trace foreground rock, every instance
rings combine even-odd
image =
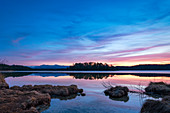
[[[104,92],[107,96],[108,94],[110,98],[120,98],[128,95],[129,89],[127,87],[117,86],[116,87],[112,87],[104,91]]]
[[[36,86],[29,85],[25,85],[21,87],[17,86],[12,86],[14,87],[9,88],[9,86],[5,81],[2,75],[0,75],[0,113],[40,113],[44,108],[48,108],[50,105],[51,98],[55,98],[59,97],[62,99],[71,99],[76,97],[78,93],[84,94],[83,91],[83,89],[78,89],[76,85],[65,86],[61,86],[43,85],[34,85]]]
[[[75,85],[65,86],[60,86],[44,85],[34,85],[36,86],[29,85],[25,85],[21,87],[18,86],[14,86],[9,89],[23,91],[36,91],[42,93],[47,93],[51,95],[52,97],[55,96],[68,96],[73,95],[78,93],[82,93],[83,91],[83,89],[77,89],[79,88]]]
[[[7,88],[9,88],[9,86],[4,79],[3,75],[0,74],[0,89]]]
[[[39,93],[36,91],[22,91],[7,89],[2,89],[4,90],[0,90],[0,109],[1,113],[39,113],[39,110],[38,112],[37,107],[42,106],[49,106],[50,104],[51,98],[49,94],[45,94]]]
[[[151,95],[158,94],[163,96],[166,95],[170,95],[170,85],[163,82],[151,82],[148,87],[145,88],[146,95],[147,94]]]
[[[167,96],[163,98],[162,101],[151,100],[147,100],[143,105],[141,111],[141,113],[170,113],[170,96]]]

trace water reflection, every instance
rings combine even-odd
[[[90,80],[101,79],[108,79],[106,78],[114,76],[114,74],[107,74],[109,73],[104,74],[98,73],[100,74],[94,73],[89,74],[91,73],[84,74],[86,73],[72,73],[69,75],[74,77],[72,78],[79,79],[86,79]]]
[[[51,96],[54,100],[54,98],[62,100],[69,100],[74,99],[78,96],[80,95],[74,94],[69,96],[64,97],[62,96],[57,96],[53,95]]]
[[[72,74],[68,74],[52,73],[21,73],[17,72],[19,73],[3,73],[3,74],[5,77],[10,86],[17,85],[26,85],[30,84],[35,85],[43,84],[60,85],[67,85],[76,84],[76,85],[84,87],[97,88],[96,91],[99,88],[103,87],[101,83],[104,82],[109,82],[113,84],[113,85],[117,85],[117,84],[130,87],[135,87],[139,85],[139,84],[142,86],[147,86],[151,81],[154,82],[160,82],[162,81],[166,83],[170,83],[170,78],[168,74],[153,74],[155,75],[149,74],[100,74],[81,74],[76,73]]]
[[[16,85],[22,86],[23,85],[42,85],[46,84],[57,85],[69,85],[74,84],[83,89],[87,95],[87,96],[83,97],[75,95],[68,97],[62,98],[64,97],[53,97],[51,105],[49,109],[43,112],[43,113],[64,112],[91,112],[89,113],[95,112],[99,113],[106,112],[124,113],[125,112],[134,113],[138,113],[140,110],[142,104],[141,103],[141,98],[139,98],[140,95],[132,93],[129,93],[128,97],[120,98],[121,99],[114,98],[110,98],[107,96],[105,96],[103,92],[105,89],[102,84],[102,82],[109,82],[114,85],[118,85],[125,86],[132,90],[136,90],[133,88],[136,87],[140,84],[144,89],[151,81],[154,82],[158,82],[162,81],[168,83],[170,83],[170,78],[168,74],[119,74],[96,74],[81,74],[83,73],[77,74],[78,73],[71,74],[49,73],[10,73],[6,74],[5,75],[5,79],[10,86],[10,87]],[[143,99],[153,98],[145,95],[147,97]],[[63,100],[67,100],[68,101],[63,101]]]
[[[108,77],[112,77],[116,75],[133,75],[141,77],[170,77],[170,74],[168,74],[164,73],[166,74],[161,73],[163,74],[157,73],[137,73],[133,74],[127,73],[59,73],[55,72],[57,73],[49,72],[50,73],[44,72],[46,73],[42,72],[0,72],[6,77],[18,77],[30,75],[35,75],[45,77],[52,76],[56,77],[61,76],[72,76],[76,79],[87,79],[91,80],[100,79],[107,79]]]
[[[125,96],[120,98],[116,98],[108,97],[111,99],[115,101],[119,101],[128,102],[129,100],[129,96]]]
[[[6,73],[2,73],[5,78],[10,77],[20,77],[30,75],[33,73],[29,72],[21,72],[23,73],[19,72],[8,72]]]

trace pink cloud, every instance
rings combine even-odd
[[[151,64],[155,62],[163,63],[169,61],[170,61],[170,53],[160,53],[158,54],[143,55],[138,56],[126,57],[121,57],[107,59],[109,60],[106,62],[112,62],[116,64],[122,64],[120,63],[124,64],[124,62],[127,62],[136,64],[142,62],[150,62]]]
[[[12,43],[15,44],[19,43],[21,40],[25,39],[25,37],[20,37],[14,40],[12,40]]]

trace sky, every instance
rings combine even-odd
[[[31,65],[36,65],[47,64],[51,65],[55,64],[66,65],[71,65],[77,62],[101,62],[116,65],[126,65],[149,64],[166,64],[170,63],[170,0],[96,0],[0,0],[0,58],[8,60],[8,64]]]

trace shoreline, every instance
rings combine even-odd
[[[117,71],[42,71],[44,70],[40,71],[41,70],[35,71],[16,71],[10,70],[8,71],[0,71],[0,73],[5,73],[18,72],[22,72],[20,73],[24,72],[28,72],[39,73],[111,73],[109,74],[114,73],[119,73],[128,74],[139,73],[143,73],[148,74],[146,73],[150,74],[148,73],[157,74],[170,74],[170,70],[137,70],[133,71],[135,70],[131,70]]]

